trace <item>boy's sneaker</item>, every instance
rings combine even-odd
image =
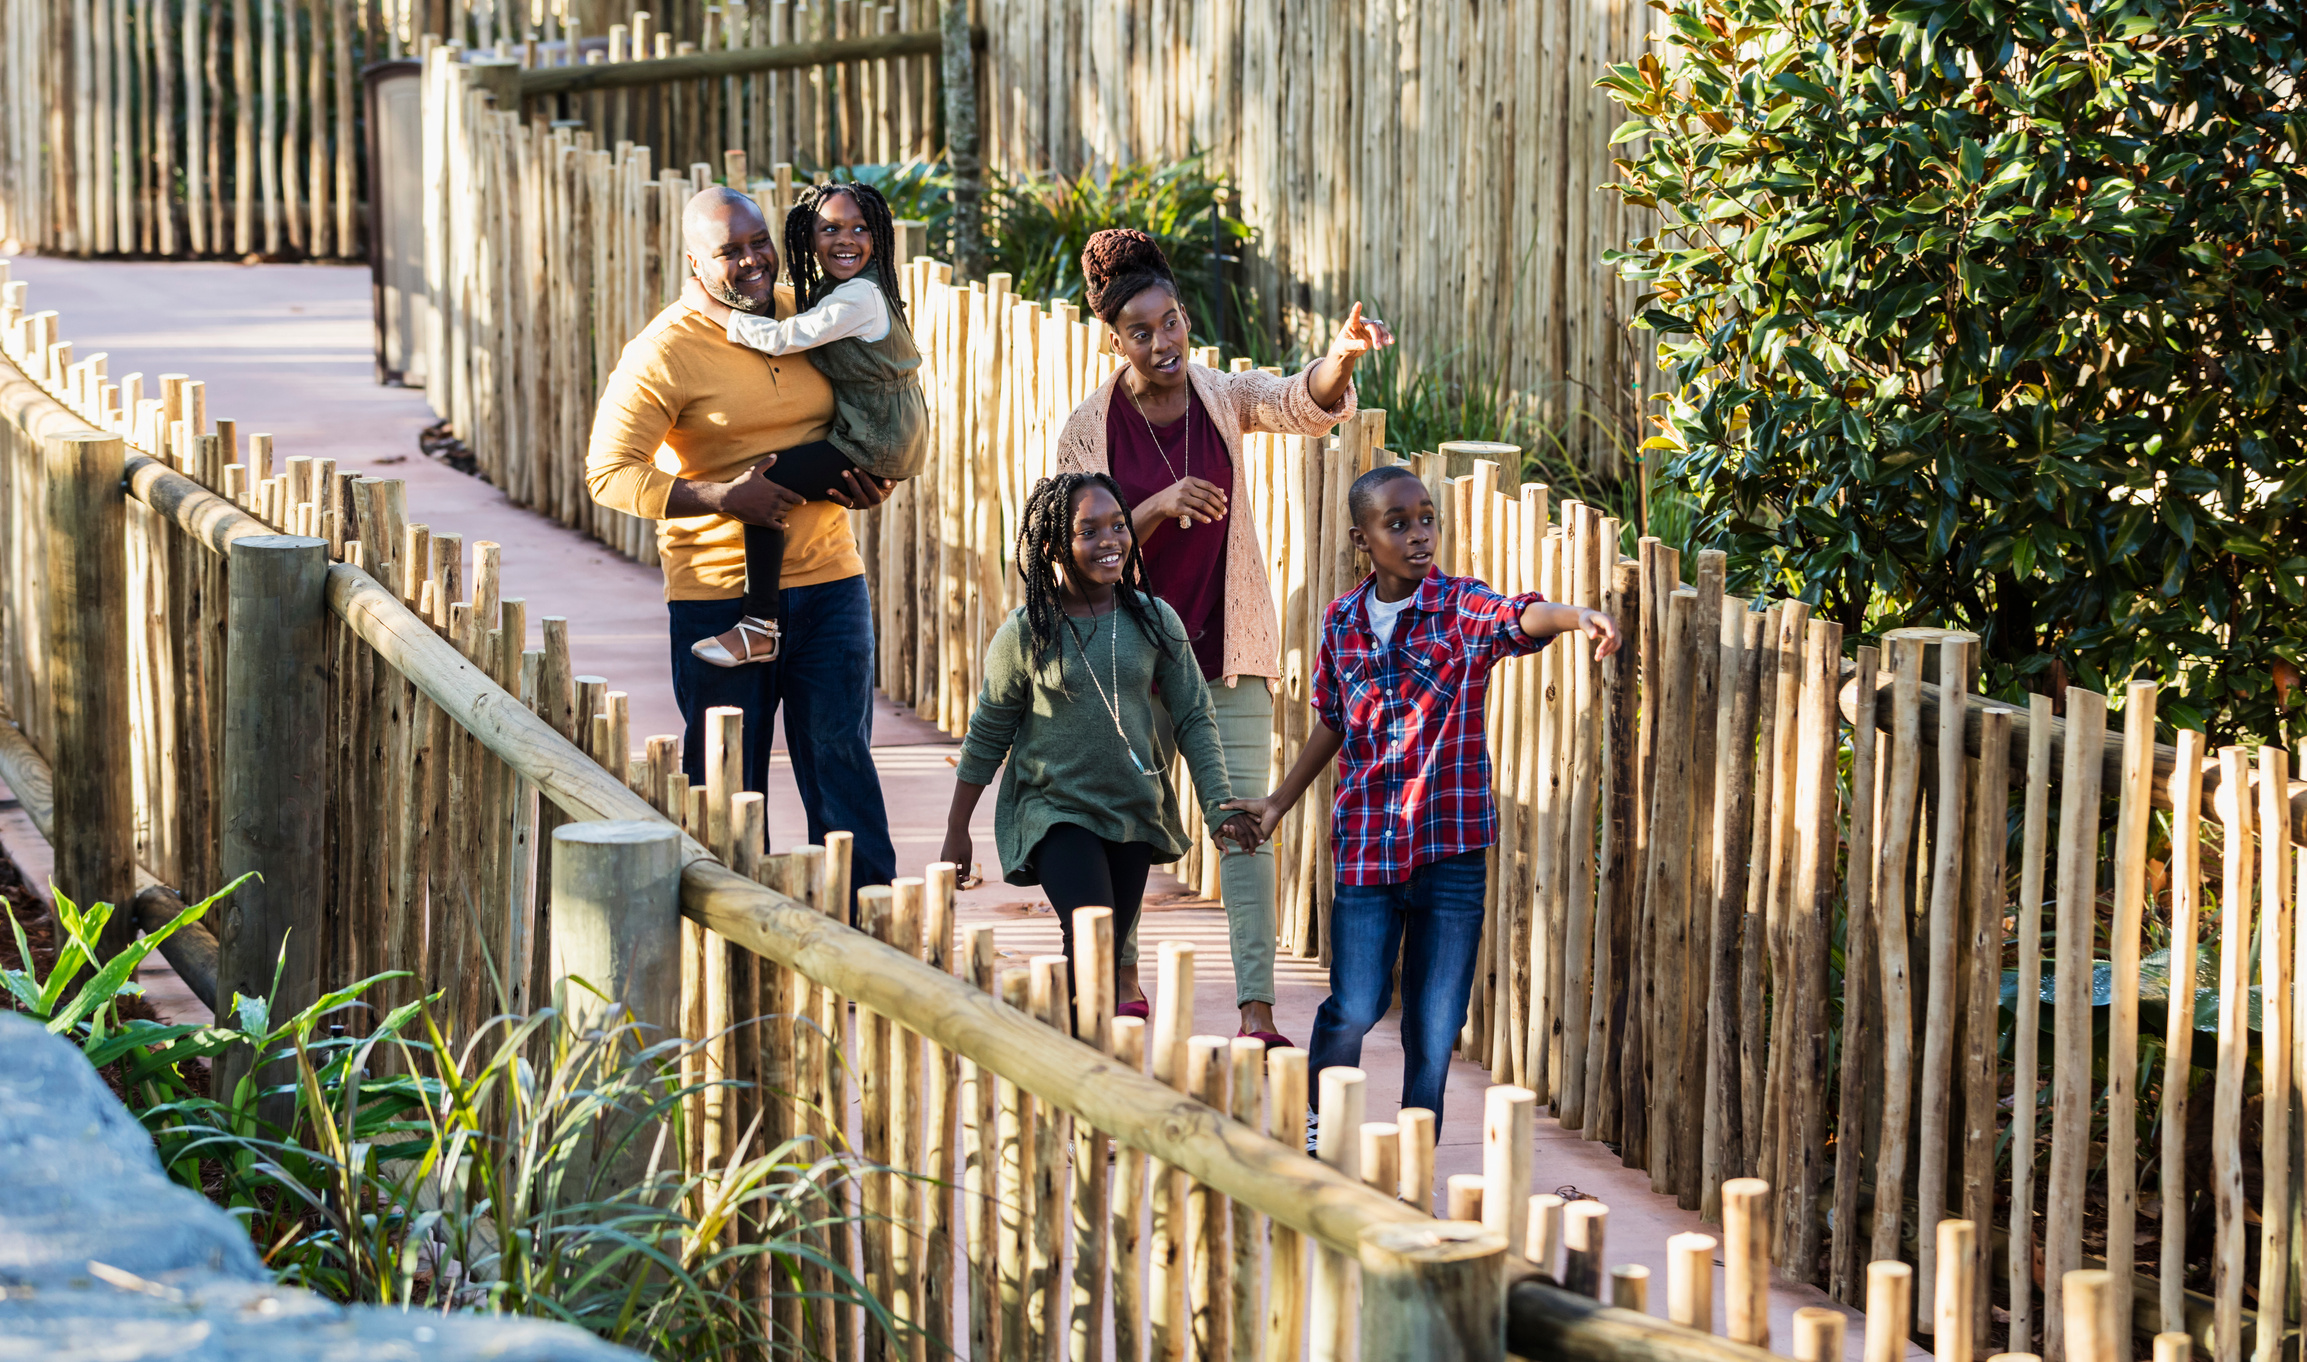
[[[1318,1157],[1319,1124],[1320,1120],[1318,1112],[1309,1109],[1306,1116],[1305,1153],[1311,1157]]]

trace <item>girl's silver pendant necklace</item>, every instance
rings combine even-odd
[[[1110,697],[1095,671],[1093,662],[1070,617],[1063,615],[1068,633],[1082,655],[1085,668],[1135,770],[1146,778],[1158,778],[1158,772],[1150,767],[1140,758],[1122,726],[1119,701],[1121,690],[1118,669],[1119,602],[1117,597],[1105,615],[1115,616],[1109,642],[1109,670],[1115,679],[1114,691]],[[1102,616],[1092,613],[1092,638]]]
[[[1192,417],[1193,401],[1189,381],[1183,456],[1184,468],[1182,473],[1170,463],[1160,437],[1151,423],[1136,395],[1128,391],[1126,378],[1121,385],[1148,432],[1149,438],[1175,483],[1190,475],[1193,428]],[[1180,530],[1191,528],[1191,516],[1182,512],[1177,519]]]

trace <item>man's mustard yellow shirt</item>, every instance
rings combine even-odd
[[[730,343],[723,328],[677,299],[627,345],[603,393],[592,429],[585,470],[589,493],[604,506],[656,521],[667,600],[727,599],[742,595],[744,583],[743,525],[723,516],[665,519],[666,500],[676,479],[721,483],[734,481],[767,454],[825,438],[834,411],[832,387],[804,355],[773,357]],[[858,575],[864,570],[842,505],[810,501],[789,513],[782,582],[787,588],[814,585]],[[780,289],[780,313],[789,300]]]

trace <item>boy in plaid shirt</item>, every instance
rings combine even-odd
[[[1372,573],[1328,608],[1312,686],[1317,725],[1289,774],[1268,797],[1225,804],[1256,814],[1267,837],[1328,761],[1340,761],[1331,828],[1337,881],[1331,919],[1331,995],[1320,1007],[1311,1044],[1310,1069],[1359,1064],[1362,1038],[1390,1006],[1392,966],[1402,957],[1404,1081],[1402,1105],[1441,1112],[1451,1049],[1466,1019],[1484,918],[1485,852],[1497,839],[1483,703],[1492,666],[1502,658],[1531,654],[1555,635],[1577,629],[1595,641],[1597,659],[1614,653],[1621,637],[1610,615],[1545,601],[1535,593],[1504,597],[1476,579],[1447,576],[1434,567],[1435,512],[1424,485],[1408,468],[1394,464],[1361,475],[1349,492],[1352,540],[1371,559]]]

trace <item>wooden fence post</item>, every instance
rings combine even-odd
[[[572,1042],[588,1034],[617,1028],[628,1014],[642,1029],[632,1043],[635,1050],[681,1034],[680,833],[670,824],[652,820],[609,820],[566,824],[553,831],[552,883],[551,1002],[563,1007]],[[630,1129],[605,1121],[576,1173],[601,1191],[634,1186],[643,1180],[659,1142],[648,1128]],[[598,1164],[593,1161],[597,1150],[610,1151]]]
[[[575,1032],[615,1026],[626,1012],[645,1027],[644,1045],[680,1034],[681,973],[679,891],[681,836],[671,824],[649,820],[618,820],[566,824],[553,831],[551,980],[582,980],[589,988],[571,986],[562,1005]]]
[[[1696,1233],[1679,1233],[1666,1240],[1669,1262],[1668,1319],[1672,1322],[1711,1335],[1714,1326],[1713,1287],[1714,1255],[1718,1245],[1714,1236]]]
[[[283,1020],[318,997],[326,895],[327,549],[325,540],[264,534],[237,540],[230,546],[226,657],[222,730],[219,868],[226,884],[251,871],[259,875],[225,901],[219,924],[218,1018],[230,1016],[235,995],[270,998],[270,1017]],[[225,1099],[256,1056],[238,1050],[227,1054],[216,1092]]]
[[[1500,1362],[1505,1358],[1504,1301],[1505,1239],[1474,1222],[1440,1221],[1370,1226],[1362,1229],[1358,1243],[1362,1285],[1360,1356],[1367,1362],[1417,1359],[1423,1362]]]
[[[1798,1309],[1793,1316],[1793,1355],[1797,1362],[1843,1362],[1846,1346],[1847,1319],[1840,1311],[1826,1307],[1811,1306]]]
[[[1901,1362],[1905,1356],[1912,1315],[1912,1267],[1902,1261],[1876,1258],[1867,1267],[1866,1323],[1863,1356],[1864,1362]]]
[[[1609,1304],[1613,1307],[1647,1314],[1649,1269],[1641,1265],[1618,1265],[1610,1269]]]
[[[1604,1279],[1603,1256],[1605,1249],[1607,1208],[1597,1201],[1585,1200],[1571,1203],[1564,1210],[1564,1262],[1560,1281],[1565,1290],[1598,1299],[1602,1296]]]
[[[1765,1348],[1769,1346],[1769,1269],[1772,1221],[1769,1183],[1756,1177],[1725,1180],[1721,1187],[1724,1230],[1725,1298],[1726,1334],[1734,1341]]]
[[[2118,1293],[2112,1274],[2102,1269],[2079,1269],[2068,1272],[2063,1280],[2062,1303],[2065,1327],[2063,1341],[2072,1362],[2112,1362],[2118,1351],[2119,1311],[2129,1311],[2128,1290]]]
[[[46,485],[49,656],[54,720],[53,770],[54,886],[79,903],[109,902],[117,909],[100,942],[107,957],[124,947],[138,932],[131,903],[135,891],[128,699],[128,612],[126,608],[124,442],[118,437],[90,432],[63,437],[48,445]]]

